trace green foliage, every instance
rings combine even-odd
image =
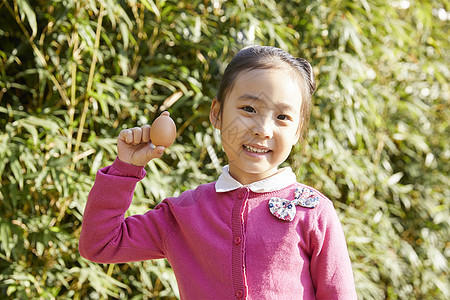
[[[173,299],[179,296],[173,273],[165,260],[116,265],[97,265],[79,257],[77,245],[85,202],[97,170],[113,161],[116,155],[116,138],[121,129],[150,123],[163,109],[168,109],[178,124],[178,139],[162,159],[153,161],[148,165],[149,174],[136,189],[136,196],[129,213],[143,213],[164,198],[213,180],[225,162],[218,137],[208,122],[210,100],[214,97],[221,73],[235,52],[247,44],[275,45],[311,61],[317,75],[318,86],[307,144],[295,148],[289,162],[298,173],[299,180],[318,188],[333,200],[341,218],[347,238],[359,299],[446,299],[450,296],[448,274],[449,198],[449,80],[448,3],[437,1],[277,1],[272,0],[206,1],[133,0],[60,1],[2,0],[0,4],[0,210],[0,296],[9,299],[43,298],[82,299],[100,298]]]

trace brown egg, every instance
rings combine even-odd
[[[151,127],[150,132],[150,136],[152,143],[156,146],[160,146],[169,147],[174,141],[176,137],[176,127],[175,123],[172,118],[166,115],[161,115],[156,119],[155,119]]]

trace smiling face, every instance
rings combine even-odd
[[[211,123],[221,131],[222,142],[224,150],[228,158],[230,175],[242,184],[248,184],[266,178],[275,174],[279,165],[286,160],[293,146],[299,139],[300,112],[302,99],[302,95],[298,81],[293,70],[286,68],[258,69],[243,72],[238,75],[233,87],[226,97],[222,109],[217,99],[213,100],[210,116]]]

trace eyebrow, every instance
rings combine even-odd
[[[237,98],[238,101],[251,100],[253,100],[257,102],[263,102],[270,101],[257,95],[249,94],[244,94]],[[279,103],[281,104],[275,104],[280,110],[295,113],[295,110],[291,105],[283,103]]]
[[[247,100],[247,99],[260,101],[264,101],[264,99],[256,95],[250,94],[243,94],[245,95],[241,95],[238,99],[239,100]]]

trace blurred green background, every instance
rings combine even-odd
[[[151,123],[162,110],[168,109],[177,123],[178,138],[161,159],[152,161],[147,168],[149,175],[138,185],[129,214],[142,213],[153,207],[164,198],[216,179],[225,161],[218,133],[213,131],[208,119],[209,108],[222,72],[235,53],[245,45],[258,44],[277,46],[312,63],[318,84],[308,139],[296,147],[288,160],[301,181],[319,189],[333,201],[343,224],[351,257],[359,299],[449,299],[448,259],[450,254],[449,215],[449,137],[450,63],[449,46],[450,5],[448,1],[383,0],[277,1],[273,0],[201,1],[125,0],[86,1],[82,0],[1,0],[0,10],[0,299],[177,299],[178,293],[173,273],[165,260],[105,265],[92,263],[79,256],[77,247],[85,202],[98,169],[111,163],[116,157],[116,138],[121,129]]]

